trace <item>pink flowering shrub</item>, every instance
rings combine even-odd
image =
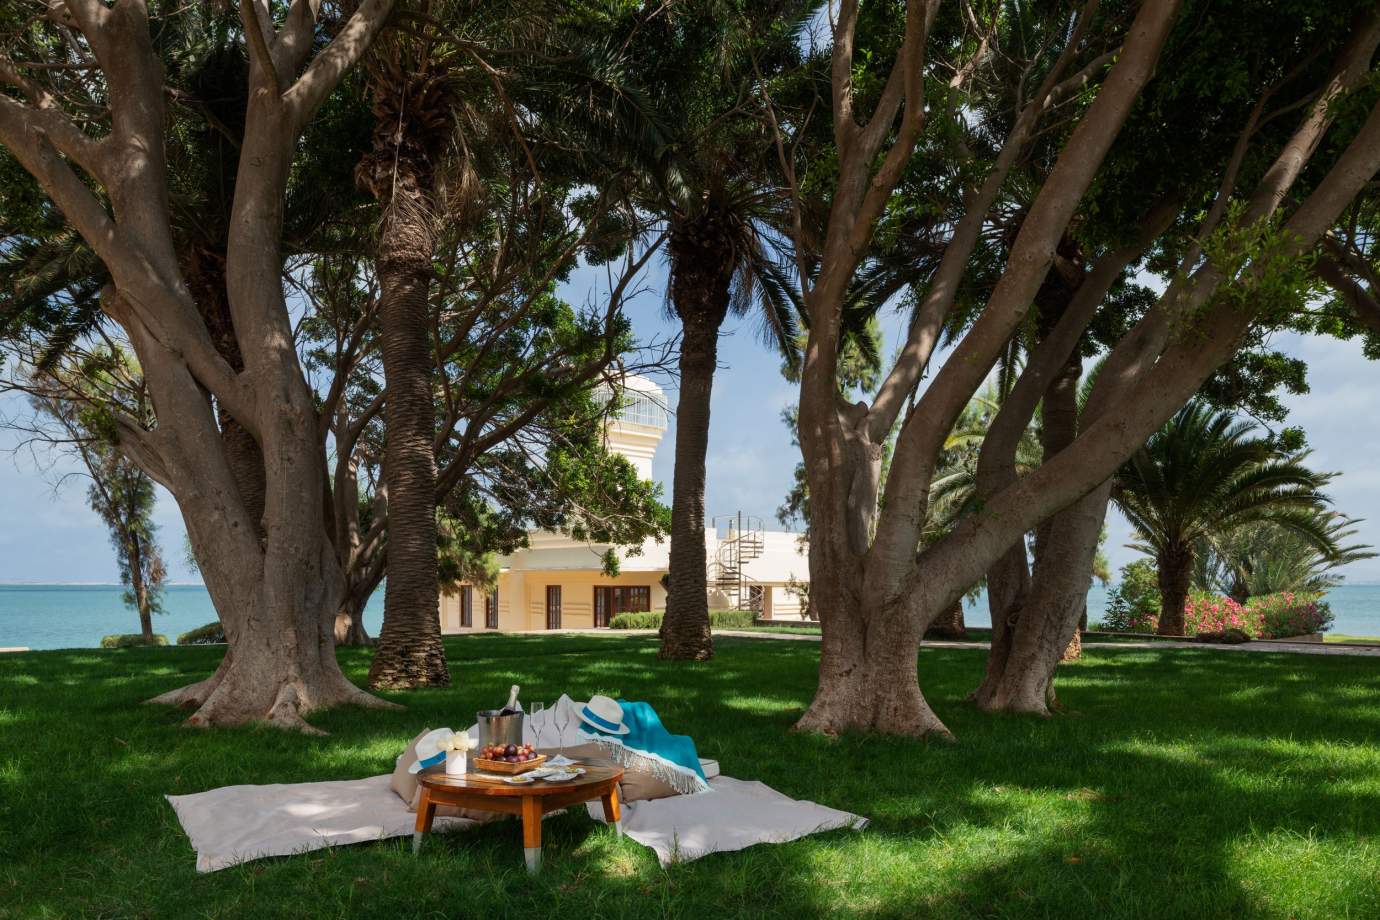
[[[1333,617],[1329,606],[1320,600],[1320,595],[1290,592],[1286,591],[1252,598],[1248,602],[1249,609],[1259,622],[1259,632],[1254,634],[1264,638],[1282,638],[1322,632],[1330,627]]]
[[[1253,637],[1260,635],[1260,622],[1259,615],[1228,597],[1201,592],[1193,592],[1186,601],[1184,611],[1185,635],[1192,636],[1204,632],[1219,632],[1232,628],[1241,630]]]

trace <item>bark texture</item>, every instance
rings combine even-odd
[[[929,630],[925,633],[926,638],[953,639],[962,639],[967,637],[963,605],[962,600],[954,604],[930,626]]]
[[[337,645],[358,646],[368,646],[373,642],[363,622],[364,601],[347,597],[335,619],[333,631]]]
[[[677,405],[667,608],[660,631],[660,658],[677,660],[703,660],[713,657],[713,645],[708,614],[704,495],[712,387],[716,368],[719,330],[728,312],[735,260],[732,236],[720,215],[712,214],[676,227],[669,241],[671,261],[670,300],[683,329],[679,361],[680,387]]]
[[[1183,636],[1185,629],[1185,608],[1192,576],[1193,556],[1191,547],[1172,545],[1162,549],[1157,555],[1158,581],[1160,590],[1161,610],[1158,623],[1157,634],[1167,636]]]
[[[380,288],[379,322],[386,387],[384,476],[388,498],[384,620],[368,679],[372,688],[449,686],[450,676],[441,639],[435,517],[437,487],[430,292],[435,273],[437,160],[449,135],[450,111],[442,77],[433,67],[409,68],[408,45],[400,39],[389,43],[373,66],[375,130],[373,151],[359,164],[358,179],[379,201],[383,215],[376,262]]]

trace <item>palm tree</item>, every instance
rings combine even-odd
[[[388,502],[388,539],[384,621],[369,675],[370,687],[448,686],[450,678],[440,635],[436,516],[435,416],[430,294],[436,273],[434,256],[444,204],[442,197],[448,161],[454,162],[460,111],[447,43],[395,24],[376,40],[366,61],[375,124],[371,147],[357,164],[356,179],[377,201],[380,212],[375,268],[380,288],[378,319],[386,387],[384,479]],[[468,165],[461,160],[460,175],[468,174]],[[426,3],[418,12],[429,13]]]
[[[1215,543],[1244,525],[1265,522],[1285,528],[1330,554],[1337,550],[1330,535],[1315,513],[1330,501],[1321,491],[1331,477],[1305,468],[1302,455],[1283,454],[1269,438],[1256,436],[1256,426],[1197,400],[1186,405],[1119,470],[1112,497],[1141,540],[1135,547],[1156,558],[1161,598],[1160,635],[1183,635],[1185,605],[1200,543]]]
[[[1271,522],[1262,522],[1237,528],[1223,539],[1203,545],[1194,574],[1195,586],[1208,590],[1219,590],[1243,605],[1249,597],[1288,591],[1303,593],[1324,593],[1342,582],[1342,577],[1335,572],[1338,567],[1377,556],[1369,545],[1349,542],[1358,532],[1356,527],[1361,521],[1328,509],[1317,509],[1310,512],[1316,519],[1315,527],[1326,534],[1332,550],[1325,549],[1294,531]]]
[[[661,658],[706,659],[712,656],[707,597],[704,496],[711,399],[720,330],[728,316],[757,315],[763,339],[787,355],[793,354],[798,314],[780,245],[781,199],[769,174],[776,161],[772,137],[764,122],[745,109],[746,89],[761,75],[772,75],[800,58],[796,31],[814,6],[794,0],[757,3],[700,0],[659,9],[652,17],[638,11],[610,28],[612,49],[600,68],[610,103],[605,113],[571,112],[573,134],[598,155],[618,164],[630,177],[626,193],[641,212],[664,224],[670,265],[666,307],[681,324],[668,598],[661,634]]]

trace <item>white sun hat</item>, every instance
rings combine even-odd
[[[603,733],[617,735],[627,734],[630,730],[623,722],[623,709],[613,698],[602,695],[595,695],[582,707],[575,711],[581,721]]]
[[[430,732],[422,737],[416,745],[417,760],[408,767],[408,772],[414,774],[430,768],[444,764],[446,759],[446,751],[441,747],[442,743],[447,741],[456,733],[448,728],[441,728]]]

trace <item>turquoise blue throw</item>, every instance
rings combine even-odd
[[[605,746],[621,764],[647,770],[670,784],[681,793],[705,792],[708,788],[693,739],[685,735],[672,735],[663,725],[654,708],[646,702],[618,700],[623,712],[623,722],[629,730],[625,735],[615,735],[600,731],[586,724],[582,729],[587,735]]]

